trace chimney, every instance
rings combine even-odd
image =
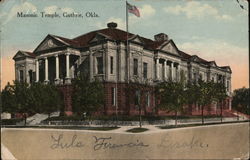
[[[111,22],[107,24],[107,27],[111,29],[115,29],[117,27],[117,23]]]
[[[154,36],[155,41],[167,41],[168,39],[168,35],[167,35],[163,33],[160,33]]]

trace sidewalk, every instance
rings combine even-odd
[[[144,132],[150,133],[148,132],[156,132],[161,130],[162,132],[162,129],[158,128],[158,126],[173,125],[175,125],[175,120],[171,120],[171,123],[166,124],[162,125],[163,124],[155,125],[142,125],[142,128],[147,128],[148,130]],[[139,128],[139,124],[138,126],[117,126],[121,128],[119,128],[114,130],[109,131],[111,132],[114,133],[125,133],[123,132],[129,133],[127,132],[126,131],[133,128]],[[182,122],[182,120],[178,120],[177,127],[178,125],[191,124],[201,124],[201,119],[190,119],[194,122]],[[238,121],[237,119],[233,118],[223,118],[223,122],[233,122]],[[217,120],[205,119],[205,124],[208,123],[212,123],[221,122],[220,117],[219,120]],[[247,119],[241,117],[238,122],[243,121]],[[141,133],[143,133],[142,131]]]

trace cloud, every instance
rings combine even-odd
[[[33,13],[37,11],[37,10],[36,6],[31,3],[27,2],[25,2],[18,5],[15,5],[13,6],[8,14],[6,13],[5,12],[0,15],[0,19],[2,23],[2,25],[4,25],[8,23],[8,22],[12,20],[12,18],[16,16],[17,12],[29,13]]]
[[[46,7],[43,9],[45,13],[52,14],[56,12],[69,12],[67,13],[72,12],[73,12],[75,11],[71,8],[65,7],[67,8],[61,8],[55,5],[50,6]]]
[[[228,21],[232,20],[232,17],[229,15],[225,15],[227,14],[220,15],[218,10],[212,6],[208,4],[201,4],[200,2],[194,1],[190,1],[192,2],[188,2],[184,5],[177,5],[173,7],[166,7],[162,9],[167,13],[173,14],[176,15],[185,14],[187,18],[191,19],[192,18],[198,18],[198,19],[202,18],[206,16],[210,16],[215,18],[215,19]]]
[[[148,18],[154,15],[156,11],[155,10],[151,5],[146,4],[141,7],[143,8],[139,8],[140,14],[142,19],[143,18],[145,18],[143,19]]]
[[[178,48],[190,54],[195,54],[202,58],[203,58],[210,61],[215,60],[218,66],[224,66],[229,65],[231,68],[233,73],[232,74],[232,83],[233,89],[239,88],[245,86],[245,87],[249,87],[248,80],[249,79],[248,58],[249,48],[240,47],[233,44],[228,43],[228,42],[210,39],[205,41],[199,41],[198,37],[194,37],[198,39],[193,43],[189,42],[183,43],[178,45]]]
[[[199,41],[199,39],[196,40],[198,41],[192,42],[188,42],[180,44],[178,47],[184,50],[191,51],[191,53],[200,55],[205,58],[208,59],[215,60],[223,64],[224,65],[228,64],[227,63],[232,61],[233,58],[234,62],[240,63],[245,61],[246,63],[246,57],[248,54],[248,48],[245,48],[234,45],[224,41],[215,40],[211,39],[203,41]],[[211,57],[214,57],[214,59],[211,59]]]
[[[156,10],[150,5],[148,4],[143,5],[141,8],[138,8],[140,12],[140,17],[136,17],[135,15],[129,14],[129,25],[132,25],[141,21],[141,20],[145,20],[148,19],[154,15],[155,15]]]

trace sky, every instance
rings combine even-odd
[[[218,66],[222,66],[229,65],[232,70],[232,88],[235,89],[243,87],[249,87],[249,55],[248,38],[249,34],[248,27],[248,5],[246,0],[239,0],[239,4],[236,0],[218,0],[214,1],[208,0],[127,0],[131,4],[137,6],[140,12],[140,17],[129,14],[128,20],[129,32],[151,39],[158,33],[165,33],[174,41],[178,48],[192,55],[196,55],[210,61],[215,60]],[[0,26],[1,76],[1,89],[5,86],[7,82],[14,80],[14,62],[12,59],[18,50],[33,51],[48,34],[52,34],[68,38],[73,38],[85,33],[104,28],[108,22],[116,22],[120,29],[126,30],[126,1],[122,0],[31,0],[6,0],[0,4]],[[30,13],[36,13],[39,17],[29,17],[23,18],[17,17],[17,12]],[[61,18],[47,18],[41,17],[41,11],[50,14],[57,12]],[[64,12],[71,13],[81,14],[84,16],[79,18],[70,17],[63,17]],[[85,17],[86,12],[99,15],[97,17]],[[245,9],[240,8],[241,4]]]

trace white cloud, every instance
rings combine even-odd
[[[232,70],[232,85],[233,89],[244,87],[242,86],[248,87],[249,85],[248,80],[249,82],[249,65],[248,58],[249,48],[247,47],[240,47],[236,45],[231,44],[224,41],[212,40],[203,41],[203,40],[198,41],[198,38],[197,41],[193,43],[189,43],[189,42],[178,45],[178,49],[185,51],[190,54],[195,54],[202,58],[208,60],[209,61],[215,60],[218,66],[230,66]]]
[[[50,6],[46,7],[43,9],[45,13],[52,14],[56,12],[61,12],[59,11],[65,12],[69,12],[67,13],[73,12],[75,11],[71,8],[65,7],[67,8],[61,8],[57,6],[53,5],[54,6]]]
[[[17,12],[29,13],[33,13],[37,11],[37,10],[36,6],[31,3],[27,2],[25,2],[18,5],[15,5],[13,6],[8,14],[8,16],[5,15],[7,15],[6,13],[2,13],[0,16],[1,22],[2,20],[2,25],[4,25],[10,21],[14,17],[17,15]]]
[[[141,17],[142,18],[146,18],[150,17],[154,15],[156,11],[155,10],[151,5],[146,4],[141,7],[143,8],[139,8],[140,13]]]
[[[72,12],[73,12],[75,11],[71,8],[65,7],[67,8],[62,8],[60,9],[64,12],[69,12],[67,13]]]
[[[140,12],[140,17],[136,17],[135,15],[129,14],[129,25],[132,25],[136,23],[141,22],[139,21],[143,19],[144,20],[145,20],[151,17],[155,14],[156,10],[150,5],[146,4],[144,5],[140,8],[138,8]]]
[[[170,13],[176,15],[184,14],[188,17],[186,18],[202,18],[206,16],[211,16],[215,18],[216,19],[220,20],[224,20],[229,21],[227,20],[232,20],[232,17],[229,15],[223,14],[225,15],[220,15],[217,9],[212,6],[208,4],[201,4],[200,2],[194,1],[190,1],[192,2],[187,2],[186,4],[181,6],[182,5],[177,5],[173,7],[166,7],[162,9],[167,13]]]
[[[54,5],[53,6],[49,6],[44,8],[44,12],[50,14],[51,14],[57,11],[58,7]]]
[[[197,41],[193,42],[188,42],[178,45],[178,48],[190,54],[195,54],[201,57],[202,58],[209,60],[214,60],[219,63],[217,64],[220,65],[227,65],[235,63],[241,64],[239,63],[248,63],[248,50],[250,49],[241,47],[225,42],[226,41],[213,40],[199,41],[197,38]]]

